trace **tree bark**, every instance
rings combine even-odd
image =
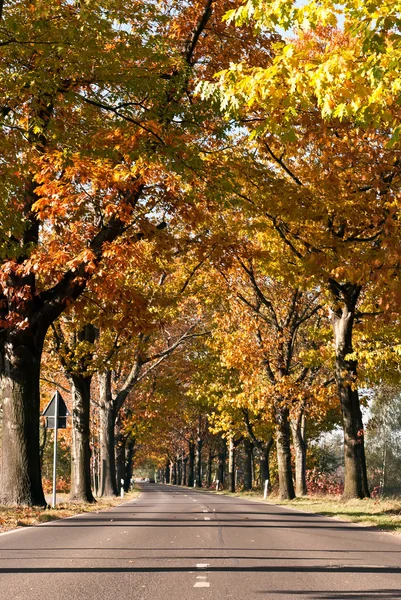
[[[260,473],[261,483],[262,489],[267,479],[270,483],[270,461],[269,463],[270,452],[273,445],[273,438],[271,438],[267,444],[261,449],[260,466]]]
[[[181,484],[182,486],[186,486],[187,484],[187,469],[188,457],[183,455],[183,459],[182,461],[183,465],[182,470],[182,475]]]
[[[306,476],[306,453],[307,449],[306,436],[306,428],[305,415],[301,413],[292,419],[291,420],[291,429],[293,442],[295,453],[295,490],[297,496],[303,496],[307,495]]]
[[[92,493],[91,484],[90,461],[90,398],[91,376],[84,377],[79,375],[69,374],[69,378],[72,384],[72,435],[71,458],[71,488],[70,499],[74,501],[94,503],[95,499]]]
[[[251,441],[247,438],[245,438],[243,443],[244,443],[245,456],[244,465],[244,481],[243,488],[246,492],[252,489],[252,471],[253,449],[253,445]]]
[[[124,484],[124,491],[127,492],[130,490],[132,476],[133,474],[133,467],[135,448],[135,439],[132,437],[130,437],[127,444],[127,450],[125,467]]]
[[[275,414],[276,430],[276,441],[279,484],[279,499],[293,499],[295,496],[292,477],[291,461],[290,440],[289,411],[285,408],[276,408]]]
[[[181,485],[182,477],[182,465],[183,459],[182,454],[181,456],[177,456],[177,484],[180,485]]]
[[[111,393],[111,371],[106,371],[99,374],[100,400],[100,472],[100,496],[117,496],[115,455],[115,413],[114,404]]]
[[[116,485],[118,492],[124,487],[125,479],[125,473],[126,451],[126,437],[121,433],[120,428],[120,422],[117,418],[116,429],[116,442],[115,447],[116,469]]]
[[[334,298],[331,314],[334,336],[336,356],[336,378],[343,419],[344,437],[345,485],[344,487],[344,499],[370,497],[367,476],[364,443],[364,430],[357,386],[357,361],[347,358],[353,351],[352,343],[353,327],[355,318],[356,306],[361,290],[360,286],[353,284],[340,284],[330,279],[329,286]]]
[[[3,417],[1,447],[0,503],[5,504],[32,505],[46,506],[41,480],[39,429],[40,399],[39,385],[40,377],[40,364],[44,335],[39,335],[30,327],[19,332],[4,330],[0,341],[0,388],[3,405]]]
[[[171,461],[167,460],[164,471],[165,477],[165,483],[168,484],[170,483],[170,462]]]
[[[207,471],[207,487],[211,489],[212,483],[212,478],[213,460],[214,458],[213,451],[210,447],[208,452]]]
[[[189,452],[188,471],[188,487],[194,487],[195,475],[195,444],[193,440],[188,441],[189,448]]]
[[[198,437],[197,444],[196,466],[196,486],[200,488],[201,486],[202,488],[202,452],[203,442],[204,441],[199,438]]]
[[[220,451],[218,455],[218,480],[220,485],[224,487],[225,479],[226,460],[227,456],[227,449],[226,440],[221,440],[224,445]]]

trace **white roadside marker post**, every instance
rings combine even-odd
[[[264,490],[264,494],[263,498],[266,499],[267,497],[268,489],[269,485],[269,481],[267,478],[265,481]]]
[[[121,484],[121,488],[120,495],[121,493],[121,498],[124,498],[124,479],[122,479],[120,480]]]

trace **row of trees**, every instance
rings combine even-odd
[[[399,267],[401,255],[398,210],[400,189],[399,108],[397,101],[399,26],[395,2],[385,5],[390,17],[372,17],[357,5],[324,3],[325,16],[313,3],[300,9],[288,2],[265,6],[263,1],[239,7],[228,1],[137,3],[127,7],[121,0],[36,2],[34,6],[17,0],[1,4],[0,108],[1,128],[0,346],[2,429],[0,502],[43,505],[39,426],[41,378],[61,385],[61,371],[71,387],[73,421],[72,438],[72,497],[93,501],[90,474],[91,401],[99,417],[99,492],[116,493],[115,430],[121,419],[128,427],[144,427],[160,449],[159,428],[198,406],[198,428],[206,427],[230,440],[231,451],[240,438],[259,449],[267,463],[271,444],[276,444],[281,497],[294,498],[289,431],[296,451],[296,492],[305,493],[305,425],[326,430],[342,415],[346,497],[368,497],[363,425],[358,387],[398,373]],[[294,27],[290,42],[274,30],[276,24]],[[167,450],[171,452],[172,430],[167,427]],[[133,393],[142,408],[128,406]],[[341,10],[345,19],[338,27],[334,19]],[[198,440],[184,428],[183,439]]]

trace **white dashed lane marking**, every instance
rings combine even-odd
[[[199,580],[194,584],[193,588],[210,588],[210,582],[206,581],[207,579],[207,575],[197,575],[196,579]],[[209,567],[209,563],[197,563],[196,566],[197,569],[205,569]]]

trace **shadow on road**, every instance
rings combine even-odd
[[[315,591],[311,592],[307,591],[281,590],[270,590],[255,592],[259,594],[276,595],[282,596],[286,594],[290,598],[299,597],[308,600],[386,600],[384,599],[391,600],[401,599],[401,591],[389,589],[378,589],[380,590],[368,591],[338,591]]]
[[[239,573],[324,573],[336,574],[338,573],[355,574],[374,574],[378,575],[393,574],[401,574],[401,568],[388,566],[337,566],[333,565],[327,566],[312,565],[308,566],[246,566],[239,565],[235,566],[208,566],[207,573],[224,573],[228,572]],[[174,573],[191,572],[195,569],[193,565],[188,566],[132,567],[73,567],[69,568],[65,567],[23,567],[1,568],[0,573],[27,573],[31,574],[40,573],[145,573]]]

